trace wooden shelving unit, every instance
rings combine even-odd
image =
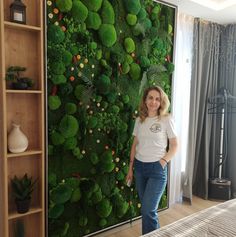
[[[0,195],[0,235],[6,237],[14,237],[15,224],[20,219],[24,225],[25,232],[25,236],[45,237],[45,104],[44,100],[45,96],[44,67],[44,0],[21,0],[26,6],[26,24],[21,24],[10,22],[10,5],[14,0],[0,0],[0,76],[1,80],[0,85],[0,181],[1,188]],[[26,213],[22,214],[17,213],[11,190],[10,179],[15,175],[22,176],[26,173],[38,180],[34,191],[32,197],[30,210]],[[27,68],[25,75],[34,80],[34,84],[31,90],[14,90],[5,79],[6,70],[10,66],[19,66]],[[25,152],[15,154],[8,151],[7,146],[7,137],[12,127],[13,122],[19,124],[22,130],[29,140],[29,146]]]

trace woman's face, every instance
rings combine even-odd
[[[148,114],[149,113],[157,115],[157,112],[160,106],[161,102],[161,96],[159,92],[155,90],[151,90],[150,92],[149,90],[148,96],[147,94],[146,100],[145,102],[148,110]]]

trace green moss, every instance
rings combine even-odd
[[[139,65],[135,63],[133,63],[130,65],[130,69],[129,74],[132,79],[136,80],[140,79],[141,73],[141,69]]]
[[[86,6],[80,1],[78,0],[73,0],[73,3],[71,11],[72,16],[76,22],[77,21],[80,22],[80,23],[85,21],[88,15],[88,10]]]
[[[48,41],[49,41],[56,44],[63,42],[65,38],[65,34],[62,30],[61,27],[54,25],[50,25],[48,28],[47,33],[47,37]]]
[[[116,31],[113,25],[109,24],[102,24],[99,29],[99,36],[101,41],[104,46],[109,47],[110,47],[115,44],[116,40],[117,40],[117,36]]]
[[[74,190],[73,190],[70,200],[72,203],[77,202],[80,200],[82,195],[81,194],[80,188],[79,187],[77,188]]]
[[[150,29],[152,27],[152,23],[150,19],[148,18],[146,18],[140,21],[140,22],[143,26],[145,29],[146,30]]]
[[[102,4],[102,0],[82,0],[82,1],[90,11],[92,11],[96,12],[101,8]]]
[[[93,116],[89,118],[88,123],[88,128],[92,129],[96,127],[98,122],[97,118]]]
[[[127,14],[126,19],[127,23],[132,26],[136,24],[137,20],[137,16],[133,14]]]
[[[61,12],[69,12],[71,10],[72,6],[72,0],[56,0],[56,5]]]
[[[66,102],[65,108],[65,112],[68,114],[72,114],[76,113],[77,109],[77,107],[75,103],[69,103],[71,102],[67,103]]]
[[[133,63],[133,61],[134,61],[132,56],[128,54],[126,54],[125,59],[125,61],[129,64]]]
[[[68,186],[64,184],[60,184],[55,188],[53,189],[50,195],[51,200],[55,203],[58,204],[62,204],[66,202],[70,199],[72,193],[72,189]]]
[[[103,0],[101,15],[103,24],[114,24],[115,22],[115,15],[114,10],[111,4],[108,0]]]
[[[88,218],[85,216],[80,216],[79,219],[79,226],[82,226],[80,227],[86,226],[88,222]]]
[[[56,219],[60,217],[64,211],[64,205],[60,204],[52,206],[49,208],[48,214],[48,217],[54,219]]]
[[[124,1],[127,12],[129,12],[129,13],[137,15],[139,12],[141,8],[140,0],[126,0]]]
[[[59,96],[49,96],[48,99],[48,105],[50,110],[54,110],[58,109],[61,105],[61,101]]]
[[[54,131],[52,132],[50,137],[51,137],[52,144],[58,146],[56,145],[60,145],[63,144],[65,140],[64,137],[58,132]]]
[[[125,104],[129,103],[130,100],[129,95],[125,94],[127,95],[122,95],[122,100]]]
[[[97,49],[97,43],[93,41],[93,42],[90,43],[90,49],[93,50]]]
[[[144,7],[142,7],[139,12],[137,16],[138,20],[142,20],[146,18],[147,14],[147,13]]]
[[[66,138],[72,137],[76,135],[78,131],[79,127],[79,125],[78,121],[74,116],[70,115],[64,115],[64,116],[61,121],[59,125],[59,129],[62,135]]]
[[[129,72],[130,68],[129,64],[126,60],[122,65],[122,72],[123,74],[127,74]]]
[[[98,30],[101,25],[101,19],[99,15],[98,14],[98,13],[90,11],[88,12],[88,16],[86,20],[86,24],[88,29],[91,29]]]
[[[122,180],[125,178],[124,173],[122,171],[118,171],[120,172],[117,172],[116,176],[117,180],[121,181]]]
[[[151,63],[148,57],[144,56],[141,56],[140,59],[140,63],[141,67],[146,68],[148,68],[151,64]]]
[[[81,100],[83,98],[84,94],[84,92],[86,89],[84,85],[77,85],[75,88],[74,93],[75,97],[79,100]]]
[[[117,105],[113,105],[109,108],[108,112],[113,113],[117,115],[118,114],[120,110],[118,106]]]
[[[132,38],[128,37],[129,38],[125,38],[124,42],[124,46],[127,53],[133,53],[131,52],[135,51],[135,44]]]
[[[99,48],[96,52],[96,59],[99,60],[102,58],[102,50],[100,49]]]
[[[95,165],[99,162],[99,159],[97,154],[93,152],[92,154],[91,152],[90,159],[91,163]]]
[[[105,218],[109,216],[111,214],[112,210],[112,206],[109,200],[107,199],[103,199],[102,201],[98,203],[96,207],[97,213],[101,218]]]
[[[51,69],[54,74],[59,75],[63,74],[66,70],[65,66],[63,62],[52,62],[50,66]]]
[[[72,57],[73,57],[71,53],[72,52],[70,52],[66,50],[64,52],[63,50],[62,56],[62,60],[65,66],[67,66],[71,64],[72,62]]]
[[[106,226],[107,224],[107,220],[104,218],[99,221],[99,226],[102,228]]]
[[[128,210],[129,206],[128,202],[124,202],[124,201],[120,203],[119,203],[117,208],[116,209],[116,213],[119,218],[123,217],[126,213]]]
[[[104,75],[101,75],[95,83],[96,86],[99,92],[103,94],[107,94],[109,91],[109,87],[110,89],[111,82],[109,77],[103,74]]]
[[[95,204],[99,203],[102,199],[103,195],[100,186],[99,189],[92,194],[91,200],[93,204]]]
[[[57,85],[61,84],[66,83],[67,80],[65,76],[63,75],[53,75],[52,78],[50,78],[53,83],[53,84]]]
[[[71,138],[67,138],[64,143],[64,148],[67,150],[73,150],[77,145],[77,138],[75,137],[69,137]]]
[[[107,94],[107,98],[108,102],[114,104],[112,103],[116,103],[115,102],[117,98],[117,97],[116,93],[113,93],[111,92]]]

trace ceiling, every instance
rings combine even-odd
[[[202,0],[204,1],[198,0],[163,0],[167,3],[170,3],[175,5],[178,6],[178,10],[181,12],[210,21],[222,24],[236,23],[236,0]],[[208,8],[206,5],[208,1],[209,3]],[[224,9],[220,9],[218,8],[223,8]],[[218,9],[220,10],[214,10]]]

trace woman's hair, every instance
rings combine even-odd
[[[167,95],[163,90],[163,89],[158,86],[151,86],[153,87],[149,87],[144,91],[143,96],[140,103],[139,110],[139,115],[141,122],[145,122],[144,121],[148,115],[148,109],[146,105],[146,101],[148,93],[153,90],[154,90],[160,93],[160,106],[158,110],[158,114],[156,115],[164,116],[168,115],[168,110],[170,103],[170,102]]]

